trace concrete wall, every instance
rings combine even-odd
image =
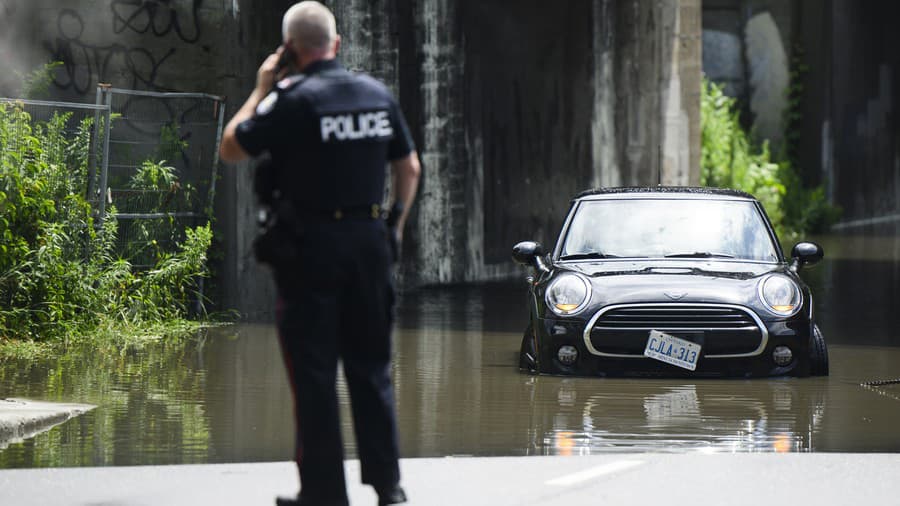
[[[900,214],[900,126],[894,109],[900,98],[900,58],[895,49],[900,41],[900,33],[895,28],[900,8],[896,2],[855,2],[850,0],[703,0],[703,72],[714,81],[727,83],[727,93],[742,99],[748,126],[754,126],[759,137],[773,140],[773,152],[777,152],[781,139],[792,48],[802,50],[801,61],[807,69],[801,82],[803,89],[799,110],[799,168],[807,185],[824,184],[830,200],[844,209],[843,226],[861,224],[874,219],[897,219]]]
[[[417,102],[404,104],[420,122],[425,173],[418,212],[416,242],[406,273],[408,282],[429,283],[474,281],[515,276],[522,271],[508,261],[511,246],[520,240],[531,239],[553,243],[571,197],[580,190],[599,185],[636,184],[690,184],[698,180],[699,132],[700,1],[674,0],[653,3],[616,0],[565,3],[548,10],[536,1],[506,2],[498,0],[478,2],[424,0],[414,5],[420,81]]]
[[[568,206],[568,198],[590,185],[593,173],[591,116],[593,111],[592,54],[584,49],[592,47],[592,26],[583,21],[592,17],[592,5],[587,2],[565,3],[550,11],[541,0],[521,1],[511,11],[503,0],[463,4],[465,63],[462,88],[467,90],[464,103],[462,123],[472,144],[468,147],[468,184],[482,197],[461,208],[470,211],[470,255],[467,265],[495,269],[509,264],[510,245],[532,237],[548,242],[555,236]],[[468,276],[479,276],[477,270],[471,268]]]
[[[66,64],[57,71],[52,88],[53,99],[93,102],[98,82],[110,83],[117,87],[157,91],[205,92],[230,97],[228,108],[233,112],[252,86],[256,67],[263,56],[280,44],[279,19],[291,2],[227,0],[0,0],[0,56],[4,69],[0,76],[0,96],[17,96],[21,80],[18,74],[27,73],[50,61],[61,60]],[[216,217],[217,241],[211,254],[216,274],[212,287],[223,307],[236,307],[250,314],[262,310],[272,298],[271,284],[264,281],[268,275],[254,264],[249,256],[249,244],[255,230],[249,168],[246,164],[236,168],[222,167],[217,188]]]
[[[698,178],[699,134],[700,0],[664,0],[656,2],[597,0],[559,4],[549,9],[536,0],[470,2],[459,0],[331,0],[344,41],[342,59],[350,68],[368,71],[387,82],[397,93],[411,125],[425,167],[420,194],[407,235],[401,277],[404,285],[477,281],[522,275],[508,258],[513,243],[527,238],[553,242],[571,197],[580,190],[599,185],[696,183]],[[280,43],[280,17],[292,0],[30,0],[0,0],[0,56],[24,70],[58,57],[68,63],[57,75],[55,93],[61,98],[92,100],[97,80],[142,89],[210,92],[227,96],[233,112],[251,90],[257,64]],[[224,305],[251,317],[265,317],[273,295],[267,272],[254,264],[249,246],[255,230],[249,165],[222,168],[217,201],[217,287]],[[11,93],[12,79],[0,76],[0,95]]]
[[[166,1],[100,0],[1,0],[0,5],[0,54],[8,70],[26,72],[47,61],[62,60],[66,65],[55,75],[55,97],[68,99],[93,98],[98,81],[112,83],[117,86],[153,90],[221,90],[228,47],[223,43],[233,31],[236,4],[222,0],[216,2],[197,0]],[[6,71],[0,79],[0,90],[8,93],[18,80],[13,72]]]
[[[845,0],[822,2],[802,1],[802,40],[806,48],[810,71],[804,83],[809,92],[803,111],[805,117],[801,155],[811,178],[824,181],[834,202],[844,207],[844,222],[884,218],[900,219],[900,125],[896,107],[900,100],[900,56],[895,49],[900,46],[900,35],[895,26],[900,16],[900,5],[894,2],[859,3]]]
[[[710,80],[726,85],[726,93],[741,100],[745,124],[753,129],[759,138],[770,140],[772,151],[777,153],[782,143],[790,70],[790,58],[794,44],[795,20],[793,2],[778,0],[703,0],[703,71]]]

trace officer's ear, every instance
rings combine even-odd
[[[337,55],[339,52],[341,46],[341,42],[342,40],[340,35],[336,33],[333,49],[334,54]]]
[[[297,65],[297,54],[294,48],[294,41],[291,39],[287,39],[283,44],[282,61],[284,61],[291,65]]]

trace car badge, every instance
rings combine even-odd
[[[665,297],[666,296],[672,300],[677,301],[682,299],[688,294],[685,292],[664,292]]]

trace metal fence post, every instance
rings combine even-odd
[[[211,175],[208,199],[208,207],[207,211],[209,220],[211,223],[214,207],[214,202],[218,167],[220,159],[219,152],[224,126],[225,108],[225,103],[224,98],[214,100],[215,108],[215,114],[218,120],[215,146],[211,171]],[[198,284],[198,298],[195,304],[195,313],[200,314],[204,308],[203,301],[205,289],[205,278],[200,277]]]
[[[218,116],[218,122],[215,147],[214,156],[212,167],[209,194],[208,199],[209,211],[212,215],[216,185],[217,171],[219,162],[219,150],[223,133],[225,113],[225,103],[224,98],[216,100],[216,112]]]
[[[106,107],[105,120],[105,128],[103,146],[103,160],[100,177],[99,212],[99,222],[102,224],[106,216],[106,208],[108,189],[109,149],[111,125],[111,118],[112,114],[111,103],[112,96],[110,92],[111,86],[107,84],[101,84],[98,88],[98,94],[102,94],[104,103]]]
[[[97,145],[100,132],[100,109],[96,109],[94,115],[93,132],[91,136],[89,149],[88,174],[86,193],[86,198],[88,202],[92,202],[94,197],[95,183],[97,164]],[[95,101],[95,105],[100,106],[102,97],[101,93],[101,89],[98,85]]]

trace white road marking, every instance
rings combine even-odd
[[[604,475],[632,468],[644,464],[645,461],[629,460],[619,461],[591,468],[578,472],[550,480],[546,482],[547,485],[560,486],[568,486],[576,484]]]

